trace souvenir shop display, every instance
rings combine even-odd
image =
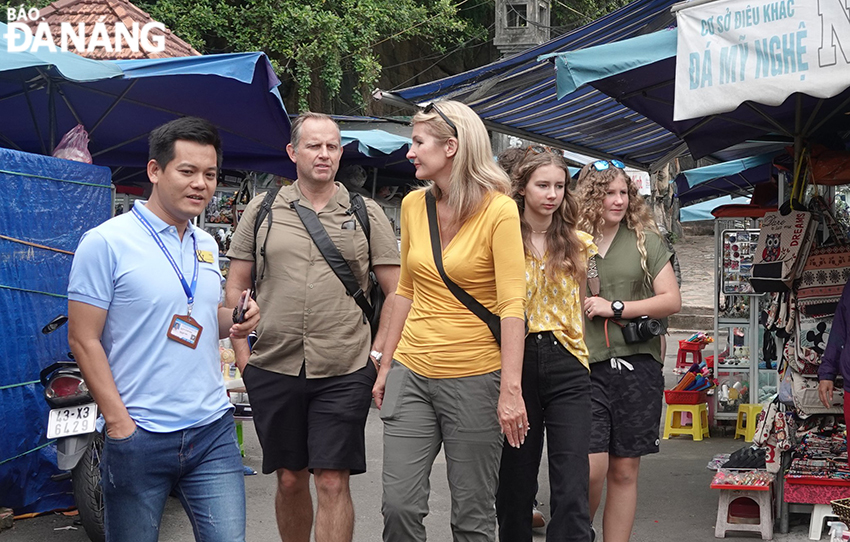
[[[759,238],[759,230],[734,229],[722,231],[722,293],[727,294],[750,294],[754,293],[750,280],[752,273],[752,267]]]
[[[774,478],[773,474],[763,470],[746,470],[740,471],[721,468],[714,477],[711,483],[711,487],[726,486],[742,486],[761,487],[770,485]]]
[[[848,464],[846,429],[845,424],[838,422],[835,416],[823,416],[803,423],[797,431],[799,442],[792,452],[792,460],[785,479],[795,479],[816,477],[824,479],[845,480],[850,480],[850,468]]]
[[[764,332],[759,323],[760,307],[764,296],[754,291],[750,282],[753,267],[762,239],[758,219],[745,217],[726,217],[715,219],[716,252],[715,257],[715,287],[714,368],[716,387],[714,395],[714,422],[737,419],[739,406],[758,402],[776,393],[777,384],[772,362],[766,360],[762,346]]]

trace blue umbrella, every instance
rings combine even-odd
[[[266,55],[260,52],[175,58],[102,62],[85,59],[71,53],[39,54],[30,59],[27,53],[8,53],[4,39],[0,38],[0,117],[0,145],[34,153],[49,154],[60,136],[78,124],[83,124],[90,136],[89,151],[97,165],[140,167],[148,160],[147,136],[152,129],[170,120],[189,115],[204,117],[217,126],[222,136],[225,168],[252,170],[288,176],[294,176],[294,168],[284,150],[289,138],[290,124],[278,90],[279,82]],[[5,34],[6,26],[0,23],[0,34]]]
[[[776,153],[768,153],[752,157],[720,163],[684,171],[675,177],[676,192],[683,206],[703,200],[716,198],[723,195],[738,196],[751,194],[755,186],[763,183],[770,182],[775,169],[773,163]],[[781,158],[786,163],[791,158],[783,154]]]
[[[398,183],[405,184],[415,180],[415,169],[406,157],[411,141],[409,137],[397,135],[380,129],[362,130],[350,130],[343,127],[341,133],[344,150],[341,162],[342,165],[356,165],[379,168],[392,175],[401,175],[396,179]]]

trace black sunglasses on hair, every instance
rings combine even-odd
[[[457,139],[459,135],[456,125],[436,106],[434,102],[432,102],[422,111],[427,114],[433,111],[437,113],[447,124],[452,130]]]
[[[622,161],[614,159],[616,160],[599,160],[592,163],[593,167],[598,171],[603,171],[609,169],[609,164],[620,169],[624,169],[625,165]]]

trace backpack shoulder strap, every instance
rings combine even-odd
[[[271,208],[281,188],[277,187],[268,190],[258,210],[254,225],[253,236],[254,241],[252,251],[253,262],[251,274],[251,279],[254,293],[256,292],[257,272],[258,263],[257,254],[257,238],[264,219],[267,221],[267,234],[262,247],[259,252],[261,257],[265,258],[265,251],[272,223],[272,217]],[[262,271],[264,276],[265,264]]]
[[[366,237],[369,251],[370,270],[372,261],[371,252],[371,233],[369,217],[364,198],[359,194],[354,192],[350,192],[350,199],[351,207],[350,212],[354,212],[353,213],[360,224]]]

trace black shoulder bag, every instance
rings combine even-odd
[[[431,243],[433,256],[438,272],[449,290],[463,305],[485,323],[490,330],[497,343],[501,346],[501,319],[490,311],[462,288],[455,283],[446,275],[443,265],[442,253],[437,215],[436,201],[432,193],[428,191],[425,196]]]
[[[346,213],[354,214],[364,231],[369,245],[369,257],[370,261],[369,274],[371,303],[357,281],[350,267],[336,247],[314,211],[303,206],[296,200],[290,203],[290,207],[295,210],[305,227],[308,233],[325,260],[343,284],[348,295],[352,296],[363,313],[365,322],[370,324],[373,340],[377,332],[384,296],[371,265],[371,250],[369,222],[363,198],[358,194],[351,194],[352,208]]]

